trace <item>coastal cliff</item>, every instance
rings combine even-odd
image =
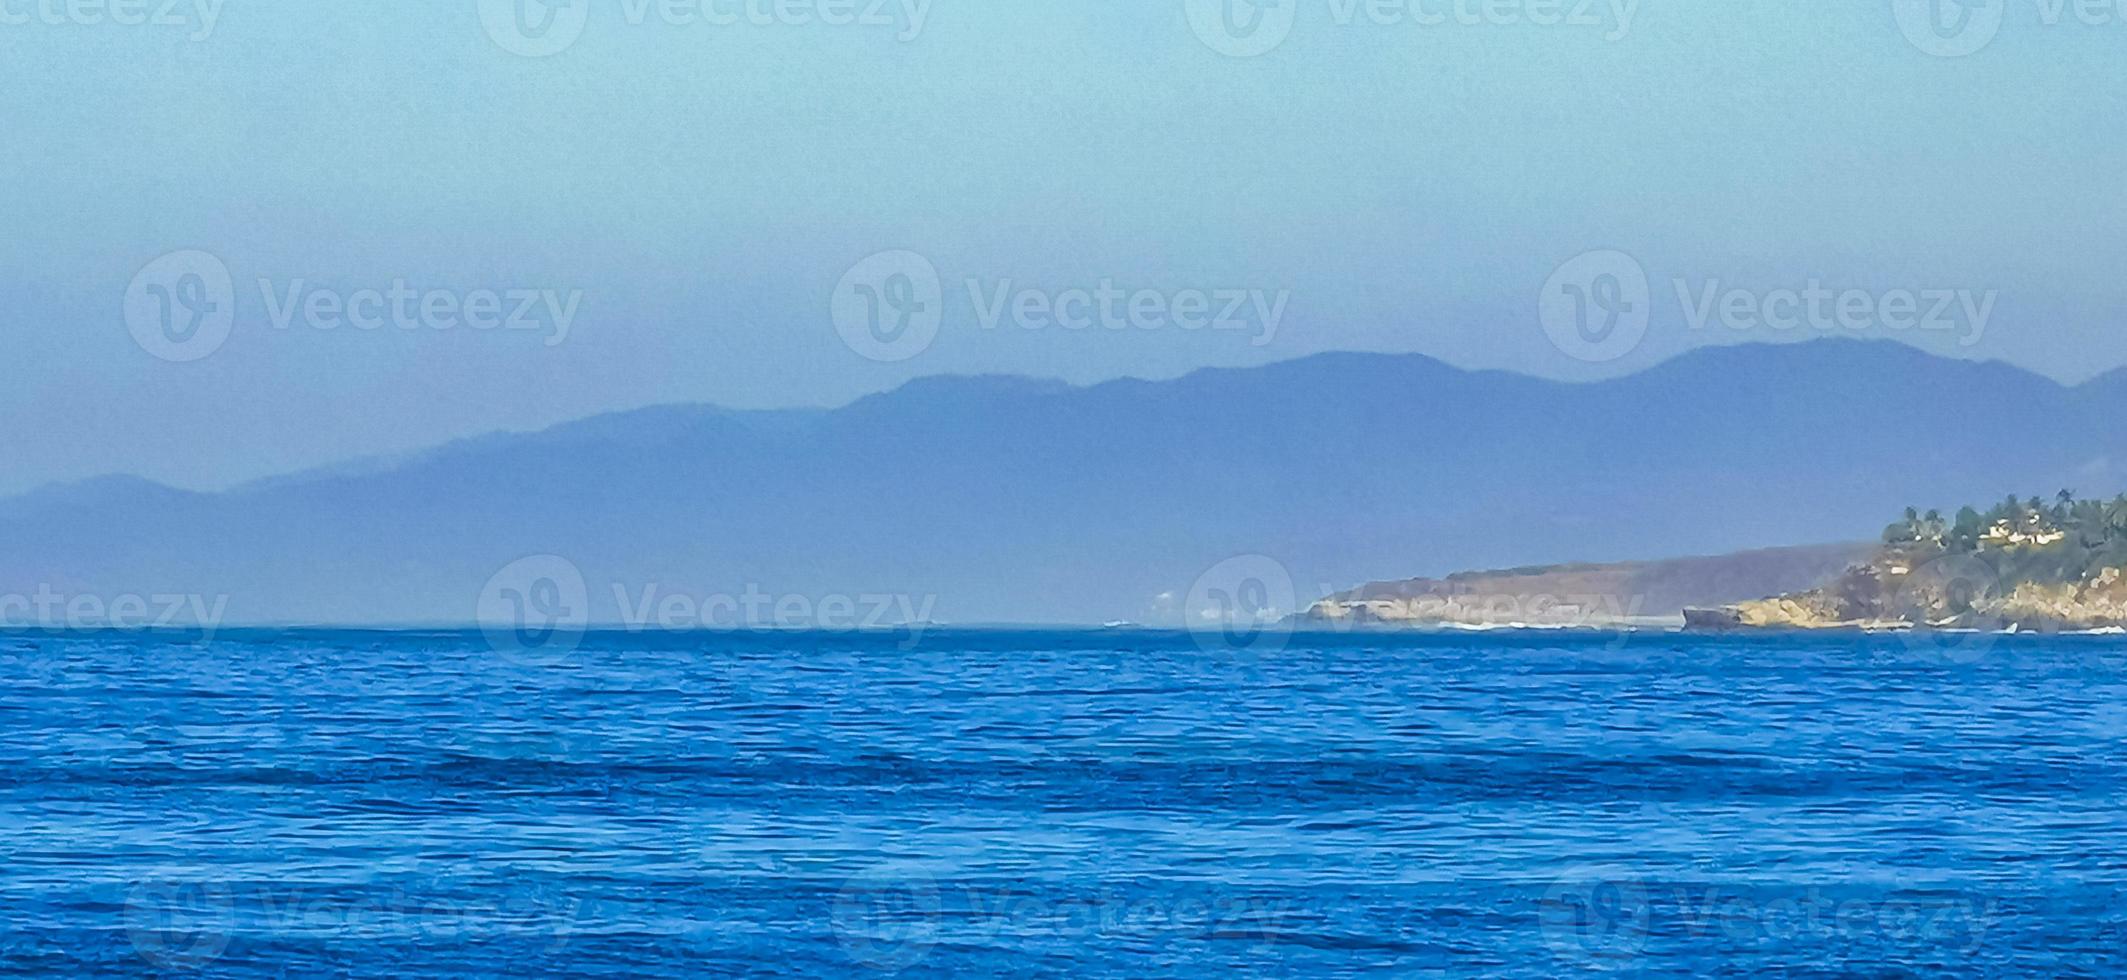
[[[2127,628],[2127,570],[2109,566],[2084,582],[2005,582],[1980,567],[1958,564],[1946,568],[1925,566],[1915,570],[1892,556],[1852,568],[1835,586],[1709,609],[1685,609],[1686,627],[1714,629],[1763,628],[1815,629],[1826,628],[1892,629],[1913,627],[2054,632]]]
[[[1952,523],[1931,512],[1892,524],[1874,554],[1822,587],[1725,605],[1685,609],[1686,627],[1712,629],[1927,628],[2057,632],[2127,629],[2127,496],[2112,502],[2080,502],[2064,490],[2053,503],[2011,500],[1983,514],[1966,507]]]

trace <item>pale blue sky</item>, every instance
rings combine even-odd
[[[1461,365],[1584,379],[1640,368],[1701,342],[1780,339],[1764,331],[1691,330],[1670,280],[1772,290],[1820,278],[1837,287],[1955,289],[1998,294],[1983,336],[1911,333],[1914,343],[1962,356],[2002,358],[2071,382],[2127,363],[2123,250],[2127,24],[2045,23],[2047,0],[2007,2],[1998,38],[1969,57],[1934,57],[1906,39],[1887,0],[1639,4],[1621,40],[1610,25],[1339,23],[1333,0],[1302,0],[1290,37],[1260,57],[1228,57],[1193,33],[1182,0],[932,0],[912,40],[904,17],[889,25],[631,23],[622,0],[592,0],[580,39],[553,57],[522,58],[488,36],[474,1],[325,4],[226,0],[210,33],[188,25],[47,22],[37,0],[0,0],[20,24],[0,23],[0,306],[0,492],[116,471],[199,488],[501,428],[531,428],[611,409],[680,400],[766,406],[836,404],[926,373],[1017,372],[1087,381],[1267,362],[1325,350],[1419,351]],[[258,280],[283,293],[298,280],[344,295],[406,279],[416,290],[545,289],[581,298],[566,338],[511,331],[276,328]],[[1288,292],[1274,336],[1229,331],[984,328],[966,280],[1019,287]],[[1630,252],[1656,282],[1647,339],[1621,359],[1590,364],[1560,354],[1536,320],[1536,294],[1560,263],[1597,247]],[[868,361],[842,342],[828,311],[838,281],[859,259],[892,248],[922,253],[943,280],[944,324],[929,348],[902,362]],[[154,258],[187,248],[217,255],[235,282],[235,325],[211,356],[178,364],[144,352],[123,315],[129,281]]]

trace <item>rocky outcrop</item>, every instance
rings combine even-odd
[[[1797,595],[1750,601],[1732,607],[1735,626],[1755,628],[1776,627],[1809,628],[1828,628],[1867,625],[1867,621],[1851,618],[1852,611],[1841,604],[1830,600],[1819,590]]]
[[[2057,632],[2127,628],[2127,574],[2117,567],[2104,567],[2082,581],[2037,581],[2025,554],[1953,554],[1926,548],[1887,548],[1822,588],[1686,612],[1686,625],[1708,629],[1927,628]]]
[[[2120,587],[2121,569],[2109,568],[2103,573],[2111,579],[2105,582],[2094,581],[2080,585],[2045,586],[2028,583],[2021,585],[1999,600],[1988,604],[1980,613],[1983,618],[2011,624],[2025,630],[2062,631],[2127,628],[2127,591]]]

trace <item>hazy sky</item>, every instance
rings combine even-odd
[[[1583,379],[1634,370],[1701,343],[1859,333],[2017,363],[2071,382],[2127,363],[2123,247],[2127,24],[2113,8],[2005,0],[1937,30],[1885,0],[1719,3],[1582,1],[1298,1],[1292,25],[1240,3],[1229,32],[1213,0],[717,0],[583,0],[561,11],[471,0],[327,4],[225,0],[0,0],[0,413],[0,492],[116,471],[200,489],[359,455],[672,400],[767,406],[832,404],[934,372],[1017,372],[1090,380],[1264,362],[1325,350],[1417,351],[1460,364]],[[1568,262],[1598,248],[1619,250],[1649,280],[1645,338],[1591,353],[1547,334],[1539,300],[1562,265],[1596,273],[1572,300],[1616,308],[1615,256]],[[1871,311],[1900,309],[1900,289],[1942,314],[1936,329],[1897,328],[1854,305],[1858,332],[1834,319],[1848,289]],[[894,333],[912,307],[934,312],[938,330]]]

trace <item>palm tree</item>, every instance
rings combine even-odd
[[[1883,534],[1883,541],[1888,544],[1896,544],[1909,542],[1917,539],[1919,515],[1916,508],[1908,507],[1905,511],[1903,520],[1887,526]]]
[[[1987,525],[1982,515],[1974,507],[1966,506],[1960,509],[1956,517],[1951,533],[1955,542],[1960,549],[1969,550],[1975,547],[1984,533]]]
[[[2080,540],[2088,547],[2101,547],[2109,537],[2106,515],[2106,506],[2103,501],[2083,500],[2075,503],[2071,510],[2070,522],[2079,535]]]

